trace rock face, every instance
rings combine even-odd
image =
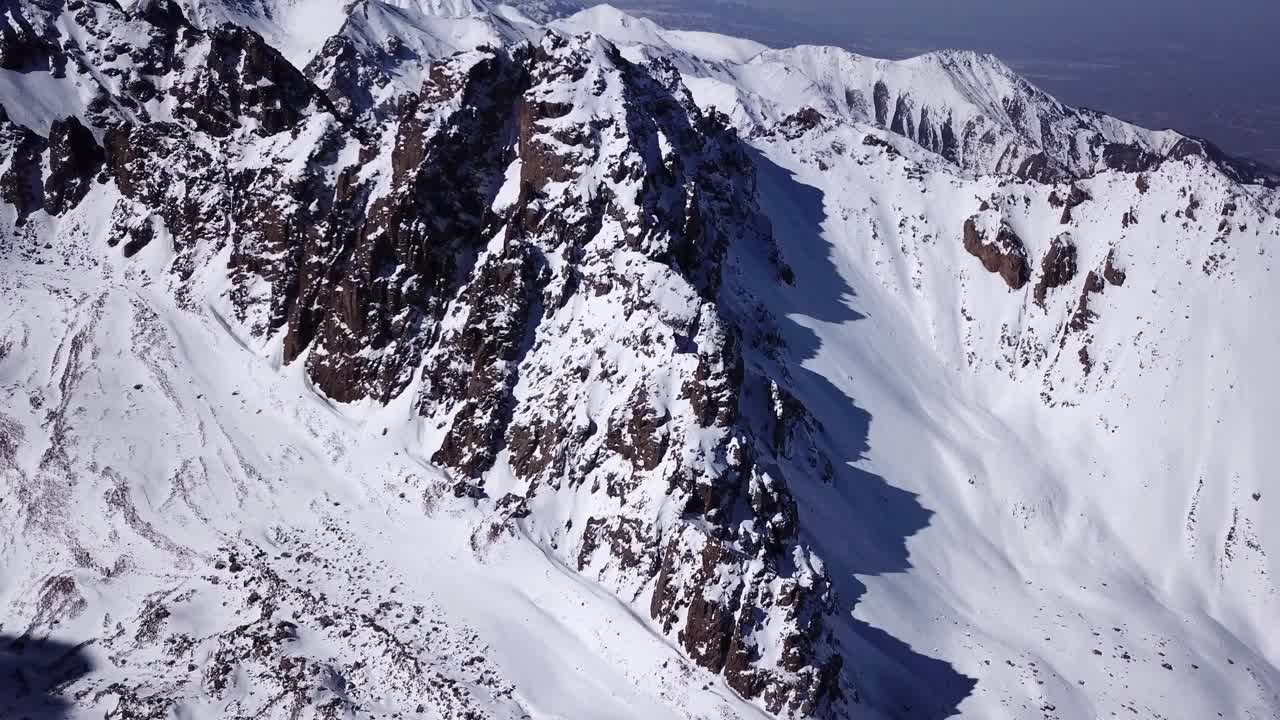
[[[456,476],[455,496],[486,502],[499,497],[504,522],[540,536],[583,573],[648,609],[653,622],[694,660],[773,712],[800,716],[822,712],[845,694],[844,661],[825,628],[835,606],[821,563],[803,541],[790,483],[821,481],[783,457],[817,430],[776,371],[747,359],[762,354],[769,319],[737,310],[751,305],[728,262],[731,245],[782,268],[771,230],[757,204],[753,163],[725,117],[698,109],[670,63],[633,64],[600,37],[547,34],[539,44],[485,47],[429,62],[421,88],[377,108],[349,92],[370,78],[326,71],[331,91],[323,93],[250,30],[230,26],[196,29],[168,2],[154,2],[130,17],[110,8],[82,12],[81,25],[107,47],[124,32],[150,41],[127,49],[135,62],[92,108],[104,141],[74,117],[55,124],[49,139],[8,124],[4,198],[23,214],[68,215],[93,189],[100,168],[113,204],[106,241],[126,258],[151,253],[162,238],[180,284],[225,262],[233,318],[255,338],[280,337],[283,363],[302,366],[313,387],[335,402],[385,404],[407,395],[428,429],[426,456]],[[760,417],[759,397],[773,397],[777,415]],[[798,131],[822,121],[815,112],[796,116]],[[339,59],[347,49],[336,39],[328,54]]]
[[[298,282],[313,296],[294,310],[286,340],[286,357],[291,360],[316,339],[307,361],[309,372],[328,396],[346,402],[370,397],[382,403],[403,392],[419,355],[439,329],[436,325],[484,246],[501,226],[490,207],[513,149],[505,140],[514,130],[511,113],[526,71],[511,56],[473,56],[451,68],[436,70],[436,79],[424,87],[420,100],[408,106],[398,122],[391,156],[378,159],[390,165],[390,191],[369,199],[368,214],[348,219],[342,203],[334,204],[337,215],[330,221],[340,232],[316,237],[317,247],[303,252],[308,261]],[[353,200],[363,201],[368,190],[354,190]],[[443,101],[460,99],[456,108]]]
[[[18,223],[22,224],[30,213],[43,208],[42,156],[48,144],[46,139],[27,128],[11,122],[0,107],[0,154],[0,198],[15,209]]]
[[[1110,142],[1103,147],[1102,161],[1107,168],[1132,173],[1138,173],[1150,170],[1157,166],[1162,160],[1160,156],[1135,143],[1122,143]]]
[[[1078,301],[1069,323],[1069,330],[1076,332],[1086,331],[1098,316],[1090,304],[1092,297],[1104,293],[1108,285],[1119,287],[1124,285],[1127,278],[1126,272],[1118,267],[1114,249],[1107,256],[1101,269],[1090,271],[1087,276]]]
[[[970,218],[964,223],[963,239],[964,247],[967,252],[980,260],[987,271],[999,275],[1013,291],[1025,286],[1030,278],[1031,270],[1024,244],[1007,222],[1001,219],[992,224],[988,215],[980,214]]]
[[[327,98],[279,53],[254,32],[237,26],[222,25],[202,35],[188,29],[182,32],[184,41],[200,43],[208,48],[203,64],[185,77],[171,91],[179,103],[175,115],[192,121],[197,129],[213,137],[226,137],[241,128],[250,128],[259,135],[271,135],[295,127],[309,108],[332,110]]]
[[[1069,233],[1064,233],[1054,239],[1041,262],[1040,277],[1035,286],[1034,291],[1035,302],[1043,308],[1049,290],[1068,285],[1076,276],[1076,247]]]
[[[51,214],[58,215],[76,206],[88,191],[91,181],[103,164],[105,155],[93,135],[77,118],[71,117],[52,125],[49,138],[49,176],[45,179],[44,194],[44,206]]]
[[[859,592],[849,558],[833,573],[822,555],[843,546],[812,498],[890,502],[852,488],[827,494],[859,459],[857,428],[827,428],[822,396],[840,394],[804,376],[813,348],[787,346],[797,335],[765,300],[777,288],[807,290],[824,263],[787,265],[787,247],[825,259],[824,246],[804,246],[837,231],[837,218],[866,220],[895,265],[923,276],[962,268],[961,294],[939,302],[916,276],[915,293],[981,327],[963,304],[976,295],[999,297],[1027,326],[1008,329],[991,352],[1001,367],[1052,366],[1052,344],[1078,346],[1087,375],[1095,363],[1100,296],[1126,284],[1126,265],[1071,214],[1104,185],[1076,179],[1093,172],[1143,172],[1124,184],[1150,200],[1168,191],[1161,165],[1214,157],[1210,147],[1189,140],[1166,153],[1145,142],[1115,142],[1109,120],[1061,106],[1022,81],[977,116],[887,76],[840,89],[839,104],[802,105],[751,137],[749,146],[733,125],[742,119],[699,107],[685,84],[689,58],[651,58],[643,63],[599,35],[539,30],[533,43],[514,25],[480,32],[493,41],[417,46],[378,25],[404,9],[366,1],[301,71],[250,28],[191,22],[173,0],[115,3],[39,0],[10,11],[0,29],[0,67],[60,76],[86,90],[75,116],[53,118],[47,133],[14,122],[0,109],[0,251],[59,246],[65,263],[97,253],[112,281],[171,291],[176,306],[215,321],[238,343],[305,388],[307,400],[345,421],[400,415],[411,439],[391,452],[446,478],[437,498],[424,491],[421,503],[483,513],[470,544],[479,559],[490,545],[517,536],[603,589],[692,662],[770,713],[793,718],[855,715],[869,671],[860,666],[865,636],[847,596]],[[434,685],[415,661],[436,628],[419,627],[420,611],[387,601],[378,612],[314,594],[280,577],[263,548],[251,558],[223,552],[199,589],[230,598],[237,624],[204,637],[163,636],[190,596],[157,593],[119,637],[142,646],[171,643],[165,675],[181,656],[201,694],[230,704],[248,676],[294,716],[315,699],[307,694],[319,682],[332,694],[318,717],[361,716],[340,672],[291,646],[305,634],[275,612],[298,608],[328,631],[327,638],[358,658],[371,643],[388,647],[389,676],[459,718],[477,716],[452,677]],[[982,209],[963,224],[924,203],[907,212],[912,199],[865,193],[875,208],[846,206],[830,191],[830,225],[774,228],[759,187],[779,182],[762,148],[781,154],[810,142],[815,165],[874,170],[876,179],[943,180],[927,187],[951,200],[986,182]],[[72,621],[93,596],[73,571],[40,581],[41,617]],[[238,457],[170,479],[165,510],[184,504],[189,473],[248,477],[263,486],[288,485]],[[206,560],[136,521],[125,482],[95,494],[190,570]],[[164,687],[117,686],[121,713],[139,718],[177,712]],[[136,393],[179,394],[151,360],[170,346],[154,328],[130,338],[156,382],[125,384]],[[60,468],[61,412],[26,398],[54,439],[38,470],[52,488],[73,484],[48,468]],[[937,61],[948,73],[979,74],[993,70],[989,58],[942,54]],[[1206,193],[1202,213],[1221,213],[1222,238],[1252,218]],[[0,471],[16,464],[17,433],[0,413]],[[927,524],[926,511],[893,518],[892,544]],[[187,402],[201,439],[232,434]],[[911,715],[899,700],[916,690],[882,692],[873,709]],[[1030,293],[1007,293],[991,278],[967,281],[973,258],[1014,292],[1037,280]],[[77,373],[81,340],[69,339],[63,361],[68,384]],[[1042,250],[1028,228],[1073,225]],[[91,553],[76,545],[79,569],[111,579],[116,569],[80,558]],[[808,314],[836,327],[849,317],[843,304]],[[1156,223],[1130,209],[1121,230],[1136,232]],[[909,568],[904,556],[877,561],[871,575]],[[21,353],[23,339],[0,338],[0,360]],[[77,300],[87,329],[103,305]],[[849,294],[840,277],[821,288],[834,298]],[[802,224],[829,209],[819,201],[798,215]],[[126,303],[132,322],[143,325],[146,308]],[[307,544],[269,538],[304,557]],[[339,518],[326,516],[326,533],[338,535]],[[294,447],[271,448],[292,465]],[[869,114],[851,130],[846,112]],[[1031,325],[1054,326],[1052,341]]]
[[[698,111],[671,66],[633,66],[605,42],[552,35],[526,54],[495,59],[516,82],[489,113],[514,131],[484,135],[486,139],[514,138],[516,147],[498,147],[493,156],[516,162],[504,181],[494,235],[443,316],[434,346],[427,351],[418,407],[442,433],[434,460],[485,486],[487,471],[506,453],[517,481],[516,494],[531,502],[548,493],[576,496],[587,513],[537,519],[582,571],[596,575],[624,596],[649,592],[651,615],[700,665],[725,674],[732,687],[777,712],[812,713],[840,694],[840,656],[818,639],[830,602],[823,577],[801,579],[784,559],[799,551],[795,513],[783,476],[764,470],[777,462],[769,439],[756,437],[739,399],[768,381],[744,371],[740,337],[753,333],[754,321],[725,314],[724,260],[730,244],[751,237],[768,253],[773,241],[755,205],[751,163],[725,119]],[[782,665],[770,665],[753,649],[776,641],[790,648]],[[757,532],[745,535],[725,518],[754,517]],[[459,77],[464,61],[451,61],[432,75]],[[669,497],[684,513],[662,513],[658,497]],[[611,387],[609,400],[592,400],[590,387]],[[771,589],[778,583],[794,587],[784,599]],[[677,400],[662,393],[670,384],[683,388]],[[718,583],[717,602],[707,600],[707,584]],[[629,331],[621,335],[615,323],[624,318]]]
[[[1107,282],[1115,286],[1123,286],[1127,278],[1127,274],[1124,269],[1118,268],[1114,248],[1108,255],[1104,265],[1103,274]]]
[[[1092,198],[1086,190],[1077,185],[1073,184],[1070,189],[1065,199],[1058,199],[1056,192],[1051,196],[1050,200],[1051,204],[1063,207],[1060,223],[1066,226],[1072,222],[1074,209]]]

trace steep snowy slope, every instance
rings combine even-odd
[[[428,14],[413,6],[402,8],[375,0],[363,0],[354,6],[342,27],[330,38],[303,69],[308,77],[326,92],[340,110],[350,116],[368,115],[381,119],[396,112],[401,99],[421,89],[432,59],[486,45],[502,45],[542,34],[536,25],[513,11],[500,15],[478,13]]]
[[[235,24],[252,30],[260,35],[292,63],[301,67],[316,53],[324,41],[340,28],[355,3],[351,0],[174,0],[184,16],[195,26],[202,29],[211,29],[221,24]],[[137,13],[157,0],[131,0],[120,4],[126,11]]]
[[[1199,159],[1167,164],[1149,174],[1105,173],[1076,186],[1091,197],[1063,217],[1071,186],[1024,185],[993,177],[974,182],[925,170],[928,154],[899,154],[874,133],[835,125],[761,142],[761,195],[771,217],[809,250],[789,254],[799,287],[819,286],[819,298],[845,292],[858,320],[835,324],[811,310],[813,299],[780,294],[766,303],[796,319],[814,381],[829,394],[853,398],[872,415],[866,468],[915,493],[933,513],[929,527],[910,540],[911,572],[873,579],[856,615],[936,656],[957,659],[956,669],[979,682],[960,710],[971,717],[1104,717],[1129,714],[1164,717],[1271,717],[1277,713],[1276,641],[1270,626],[1277,610],[1270,467],[1276,461],[1267,438],[1279,419],[1270,367],[1280,348],[1273,333],[1258,332],[1267,308],[1276,307],[1277,197],[1231,183]],[[804,201],[794,182],[820,188]]]
[[[1279,304],[1280,193],[1206,143],[1060,105],[988,57],[948,52],[893,64],[823,48],[776,50],[707,33],[678,33],[603,7],[543,26],[513,7],[367,0],[345,7],[307,63],[246,14],[223,26],[193,5],[42,1],[7,10],[0,52],[0,566],[0,667],[0,715],[99,717],[885,718],[1278,717],[1280,708],[1274,453],[1280,344],[1265,315]]]
[[[405,424],[413,413],[404,405],[358,421],[317,397],[296,373],[284,373],[238,344],[215,311],[180,309],[169,296],[163,268],[97,258],[81,267],[5,266],[4,449],[6,488],[3,504],[5,643],[22,634],[35,646],[47,631],[83,648],[92,665],[65,693],[80,717],[288,717],[369,717],[392,713],[438,717],[754,717],[758,714],[698,673],[605,593],[530,544],[487,537],[493,512],[454,501],[446,479],[402,432],[383,436],[376,424]],[[40,709],[5,677],[0,683],[0,716],[17,717]],[[38,666],[27,666],[32,678],[49,680]]]

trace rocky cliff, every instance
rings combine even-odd
[[[604,9],[545,26],[514,9],[455,3],[401,6],[361,0],[302,63],[261,35],[276,8],[46,0],[10,8],[0,21],[0,239],[10,311],[0,341],[6,409],[0,415],[4,558],[20,578],[3,598],[17,647],[75,631],[98,658],[43,700],[0,694],[0,712],[46,701],[120,718],[194,716],[353,717],[431,713],[443,717],[540,717],[579,696],[562,688],[601,675],[576,712],[634,685],[667,716],[946,717],[972,694],[981,648],[959,670],[864,620],[866,582],[926,564],[906,547],[939,506],[898,486],[931,488],[946,499],[940,532],[978,539],[937,553],[962,568],[993,551],[1002,523],[1070,525],[1054,471],[999,500],[997,514],[963,536],[952,523],[988,452],[1000,469],[1072,466],[1081,446],[1107,447],[1072,410],[1090,407],[1106,431],[1144,400],[1137,387],[1174,387],[1180,366],[1167,364],[1180,287],[1266,294],[1280,202],[1263,174],[1199,141],[1063,106],[987,56],[950,52],[895,64],[817,48],[751,52],[708,35],[698,43]],[[1224,587],[1259,587],[1227,576],[1239,542],[1266,568],[1263,522],[1232,486],[1204,504],[1235,508],[1218,577]],[[556,668],[576,666],[579,680],[549,683],[515,647],[513,619],[546,602],[558,621],[529,620]],[[940,561],[926,597],[897,593],[900,612],[955,601],[935,618],[970,617],[972,589]],[[631,632],[617,671],[583,667],[583,657],[606,657],[623,626]],[[864,394],[899,432],[875,451]],[[994,588],[1021,593],[1032,581],[983,566]],[[1069,440],[1036,442],[1035,428],[1060,424]],[[991,677],[1010,704],[1019,682]]]

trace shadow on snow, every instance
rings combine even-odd
[[[91,664],[83,650],[85,644],[73,645],[54,640],[0,634],[0,718],[7,720],[61,720],[72,717],[72,704],[63,696],[62,690],[91,671]]]
[[[789,484],[799,505],[801,533],[823,560],[834,585],[839,616],[848,622],[834,627],[845,659],[845,671],[859,694],[857,700],[892,718],[935,720],[958,714],[958,706],[972,691],[976,683],[945,661],[922,655],[897,638],[852,616],[867,587],[856,577],[906,572],[912,568],[906,541],[929,525],[932,513],[923,507],[915,494],[893,486],[886,479],[857,467],[869,449],[870,414],[827,378],[801,365],[817,356],[822,341],[816,333],[795,320],[805,318],[827,324],[847,324],[865,318],[851,307],[856,293],[837,269],[834,248],[823,235],[822,222],[826,215],[821,191],[797,181],[792,174],[753,149],[761,207],[769,218],[782,255],[795,273],[794,288],[774,284],[754,289],[766,295],[786,345],[786,359],[792,390],[824,428],[817,439],[835,468],[831,485],[804,479],[814,477],[801,466]],[[774,277],[763,266],[758,277]]]

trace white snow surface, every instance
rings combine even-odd
[[[346,677],[348,683],[386,682],[380,707],[389,712],[426,701],[434,717],[452,717],[416,685],[437,672],[461,680],[478,710],[499,718],[761,717],[711,677],[693,668],[613,597],[522,538],[476,549],[486,513],[444,501],[445,477],[425,461],[410,429],[415,422],[403,405],[361,415],[333,406],[312,392],[299,374],[242,345],[213,306],[179,311],[149,268],[125,267],[72,270],[5,265],[3,336],[12,353],[3,365],[4,431],[23,448],[5,463],[6,499],[1,507],[4,632],[21,633],[29,622],[39,623],[38,592],[52,577],[72,576],[94,610],[56,628],[55,637],[99,637],[91,649],[100,678],[130,680],[129,666],[113,668],[106,655],[134,643],[102,632],[104,618],[131,616],[150,599],[170,607],[167,630],[204,638],[213,628],[254,621],[252,614],[211,604],[219,579],[211,564],[227,548],[259,548],[261,561],[287,583],[398,627],[420,622],[431,629],[415,648],[420,679],[369,653],[368,678]],[[71,517],[77,529],[63,541],[79,549],[78,567],[67,567],[30,524],[18,533],[19,505],[32,509],[36,526]],[[68,476],[39,459],[40,445],[21,443],[55,415]],[[296,651],[359,658],[365,652],[329,633],[302,633]],[[226,718],[227,702],[195,694],[184,698],[183,717]],[[115,695],[79,705],[75,717],[99,717],[117,707]],[[479,657],[502,681],[489,688],[463,672]],[[107,513],[87,513],[106,498]],[[377,606],[395,600],[395,615]]]
[[[760,200],[797,282],[787,287],[744,255],[742,281],[782,323],[785,344],[804,358],[792,371],[796,396],[849,446],[842,458],[867,479],[865,486],[797,490],[803,532],[825,538],[827,572],[853,574],[865,588],[852,613],[868,627],[865,648],[846,648],[846,664],[874,701],[935,678],[971,677],[954,710],[964,718],[1280,718],[1280,488],[1274,471],[1280,464],[1280,338],[1269,315],[1280,307],[1280,199],[1274,191],[1234,183],[1200,158],[1166,162],[1138,189],[1135,175],[1105,170],[1077,183],[1091,194],[1065,225],[1049,194],[1065,197],[1071,184],[1040,185],[958,166],[881,127],[846,98],[883,80],[964,117],[1000,124],[1002,100],[1026,84],[992,57],[946,52],[892,63],[816,46],[779,49],[708,33],[676,32],[603,6],[549,24],[557,32],[598,34],[636,61],[671,60],[700,105],[726,112],[755,152]],[[447,475],[428,461],[437,441],[407,392],[386,406],[334,404],[312,389],[299,362],[282,367],[279,337],[257,340],[227,312],[226,258],[210,259],[190,282],[173,279],[163,236],[131,260],[107,250],[103,230],[119,193],[108,185],[62,219],[36,212],[19,232],[11,205],[0,210],[0,496],[0,632],[83,642],[104,687],[132,670],[112,659],[127,649],[138,664],[162,658],[162,643],[115,633],[115,621],[163,600],[169,627],[213,653],[209,631],[259,620],[210,600],[240,579],[214,567],[230,555],[288,588],[278,618],[317,595],[347,615],[429,627],[408,650],[415,671],[374,653],[364,679],[393,678],[372,711],[407,712],[431,692],[416,679],[436,674],[466,687],[475,708],[499,718],[760,718],[768,714],[686,659],[650,622],[646,608],[565,566],[542,535],[485,538],[492,508],[450,495]],[[336,0],[240,5],[184,0],[200,23],[235,21],[260,32],[300,68],[340,28],[367,43],[406,37],[422,62],[397,69],[396,94],[420,88],[430,58],[541,34],[520,12],[466,0],[365,0],[350,11]],[[46,135],[54,118],[81,113],[88,98],[65,80],[0,70],[0,99],[13,120]],[[1032,282],[1014,291],[962,247],[963,225],[983,201],[1023,239]],[[1031,297],[1048,244],[1065,231],[1077,248],[1078,277],[1037,305]],[[352,636],[306,631],[293,641],[312,655],[352,658],[380,641],[368,627]],[[1093,324],[1071,331],[1084,277],[1110,258],[1127,279],[1089,296]],[[73,578],[87,610],[52,628],[41,621],[59,577]],[[1109,137],[1166,152],[1181,136],[1100,119]],[[235,708],[194,692],[174,718],[228,718]],[[794,134],[773,131],[786,117],[808,106],[827,116],[817,127]],[[101,718],[119,699],[108,693],[78,699],[69,717]],[[849,703],[848,718],[915,717],[910,710]],[[583,98],[554,98],[575,105],[565,125],[608,113]],[[517,165],[494,204],[514,202]],[[443,703],[427,703],[426,716],[451,717]],[[673,313],[690,300],[671,291]],[[502,468],[489,481],[501,496]],[[51,247],[28,253],[33,237]],[[233,679],[247,694],[252,677]]]
[[[791,237],[799,290],[776,297],[817,350],[805,369],[836,404],[853,400],[871,415],[864,468],[913,493],[932,514],[927,528],[908,539],[911,570],[863,579],[869,589],[855,614],[978,681],[959,709],[963,717],[994,718],[1057,717],[1276,717],[1280,678],[1273,618],[1277,612],[1275,511],[1265,501],[1276,489],[1267,469],[1276,452],[1266,438],[1280,420],[1280,388],[1267,376],[1280,347],[1274,334],[1257,331],[1260,314],[1280,303],[1274,272],[1280,223],[1255,209],[1256,233],[1232,234],[1229,270],[1205,272],[1206,230],[1177,217],[1186,187],[1205,188],[1219,209],[1234,192],[1199,166],[1165,165],[1142,195],[1133,189],[1133,175],[1105,174],[1086,183],[1098,202],[1079,207],[1070,228],[1062,228],[1041,187],[1012,186],[994,178],[969,183],[945,172],[908,180],[910,160],[846,156],[831,149],[858,143],[857,132],[844,129],[801,141],[763,145],[761,191],[777,227]],[[1124,287],[1106,287],[1090,347],[1095,368],[1087,375],[1076,358],[1077,341],[1061,327],[1077,297],[1052,290],[1044,311],[1031,302],[1030,285],[1015,294],[960,247],[961,226],[977,198],[994,198],[1038,262],[1052,238],[1067,229],[1078,246],[1081,273],[1101,267],[1112,247],[1128,272]],[[1025,364],[1019,346],[1046,337],[1052,356]],[[843,305],[861,317],[836,322],[813,309]],[[1118,217],[1132,206],[1142,221],[1122,231]],[[830,528],[850,521],[830,516]]]

